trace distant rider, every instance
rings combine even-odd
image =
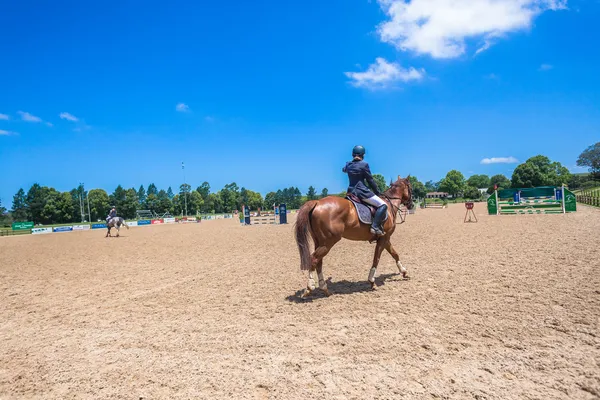
[[[117,214],[116,207],[113,206],[106,220],[107,225],[108,225],[111,219],[117,216]]]
[[[384,232],[382,224],[387,212],[387,205],[379,196],[379,190],[377,185],[372,176],[368,163],[364,161],[365,149],[363,146],[355,146],[352,153],[353,159],[351,162],[347,162],[342,171],[348,174],[349,180],[349,186],[347,192],[355,195],[365,203],[375,206],[377,208],[373,220],[370,232],[377,236],[383,236]],[[364,182],[366,180],[372,191],[367,187]]]

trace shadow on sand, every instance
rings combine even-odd
[[[332,296],[341,295],[345,295],[372,291],[371,284],[367,281],[352,282],[345,280],[334,282],[331,281],[331,276],[326,281],[328,289]],[[286,297],[286,301],[297,303],[311,302],[311,301],[327,297],[321,290],[317,288],[306,298],[301,297],[304,292],[304,289],[296,291],[294,294]],[[385,285],[386,280],[397,281],[407,280],[410,278],[402,278],[400,273],[381,274],[375,278],[375,286],[380,287]],[[391,279],[393,277],[396,279]]]

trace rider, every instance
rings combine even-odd
[[[112,218],[116,217],[117,215],[116,207],[114,206],[113,206],[109,214],[106,219],[106,223],[108,224]]]
[[[379,190],[372,176],[368,163],[364,161],[365,148],[359,145],[354,147],[352,152],[353,160],[345,165],[343,172],[348,174],[350,183],[347,192],[355,195],[364,202],[377,207],[371,228],[371,233],[380,236],[384,235],[382,224],[387,212],[387,205],[379,196]],[[365,185],[364,180],[366,180],[372,191]]]

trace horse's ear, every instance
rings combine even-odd
[[[404,179],[409,180],[410,180],[410,174]]]

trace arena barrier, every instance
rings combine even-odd
[[[506,214],[510,215],[525,214],[563,214],[571,212],[576,212],[576,196],[563,186],[559,187],[548,186],[544,187],[507,189],[494,192],[487,202],[489,215],[497,215]]]
[[[265,213],[259,211],[255,213],[251,213],[249,209],[244,205],[242,205],[242,213],[243,217],[242,222],[241,220],[242,225],[253,225],[276,224],[287,224],[287,212],[285,203],[278,206],[274,206],[273,211]]]
[[[438,209],[442,209],[446,208],[446,206],[440,203],[430,203],[424,202],[422,208],[429,208]]]

